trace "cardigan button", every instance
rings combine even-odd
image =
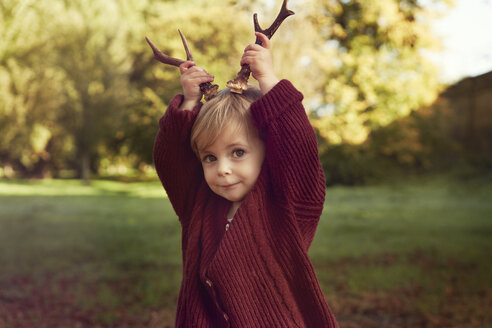
[[[213,284],[212,283],[208,278],[205,282],[209,287],[212,287]]]
[[[229,319],[229,318],[227,314],[225,313],[223,313],[224,318],[227,322]]]

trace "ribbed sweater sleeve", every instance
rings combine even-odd
[[[161,182],[176,213],[181,220],[185,217],[189,217],[186,213],[191,210],[200,179],[201,170],[201,166],[196,156],[193,152],[190,145],[190,134],[192,126],[202,104],[197,105],[192,111],[180,110],[179,107],[183,99],[183,95],[177,95],[171,101],[165,113],[159,121],[159,130],[155,141],[153,154],[155,167]]]
[[[256,123],[260,129],[266,132],[266,159],[274,187],[287,197],[286,203],[293,205],[296,215],[302,219],[319,219],[323,206],[325,194],[325,181],[323,171],[319,160],[317,142],[314,131],[309,121],[302,103],[303,96],[288,80],[282,80],[271,90],[251,106],[251,112]]]

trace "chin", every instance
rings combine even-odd
[[[242,201],[245,197],[245,195],[241,195],[243,196],[231,196],[227,197],[223,196],[223,197],[232,202],[238,202]]]
[[[238,202],[243,200],[245,198],[243,197],[244,198],[232,197],[226,197],[226,199],[232,202]]]

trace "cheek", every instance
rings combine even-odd
[[[254,183],[258,177],[260,172],[261,168],[262,161],[259,159],[254,159],[256,160],[250,162],[249,164],[244,167],[243,174],[248,177],[248,180],[250,180],[250,183]]]
[[[213,172],[212,168],[208,167],[201,166],[203,167],[203,169],[204,177],[208,185],[211,186],[213,185],[214,178],[215,176],[213,173]]]

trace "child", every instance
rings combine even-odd
[[[303,97],[287,80],[279,81],[274,74],[270,51],[270,41],[262,33],[256,33],[264,46],[248,45],[240,64],[249,64],[254,78],[259,82],[260,90],[247,90],[243,95],[233,94],[227,89],[202,106],[199,84],[212,81],[213,77],[189,61],[180,66],[184,95],[178,95],[172,99],[166,112],[159,122],[160,129],[155,142],[154,159],[157,172],[182,225],[183,278],[177,308],[176,327],[339,327],[325,301],[308,254],[323,207],[325,192],[325,181],[318,157],[316,138],[301,102]]]

